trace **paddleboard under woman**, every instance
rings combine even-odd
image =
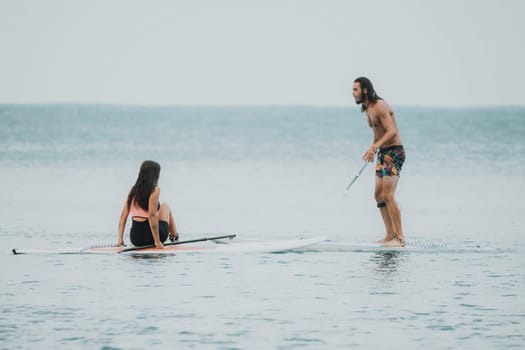
[[[130,239],[132,244],[136,246],[141,246],[154,245],[158,248],[162,248],[164,243],[169,236],[171,241],[179,240],[174,219],[170,208],[167,203],[159,204],[160,189],[158,186],[158,182],[160,174],[160,164],[153,161],[147,160],[142,163],[137,180],[127,196],[120,218],[118,236],[118,245],[123,247],[124,243],[123,235],[128,216],[131,215],[132,219],[132,226],[130,232]]]

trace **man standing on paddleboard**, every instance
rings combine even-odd
[[[400,210],[394,196],[402,166],[405,160],[405,154],[395,119],[393,110],[382,98],[377,95],[370,80],[365,77],[360,77],[354,80],[352,94],[357,104],[361,104],[361,111],[366,113],[369,125],[372,129],[374,134],[372,146],[364,153],[363,158],[366,162],[373,162],[377,152],[375,187],[375,199],[385,225],[386,235],[380,242],[388,246],[404,246],[405,242],[402,229]]]

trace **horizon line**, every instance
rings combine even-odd
[[[35,102],[8,102],[0,101],[0,106],[91,106],[124,107],[157,108],[167,108],[171,107],[190,108],[274,108],[278,107],[289,108],[347,108],[358,107],[357,105],[349,104],[316,104],[298,103],[252,104],[243,103],[239,104],[207,104],[203,103],[199,104],[151,104],[129,103],[105,102],[87,102],[71,101],[67,102],[61,101]],[[525,104],[482,104],[476,105],[472,104],[466,105],[435,105],[413,104],[390,104],[396,108],[431,108],[454,109],[496,108],[525,108]]]

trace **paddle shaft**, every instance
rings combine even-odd
[[[365,163],[359,171],[355,176],[351,182],[350,182],[346,188],[347,192],[349,189],[358,178],[367,166],[369,162],[365,162]]]
[[[237,236],[235,235],[237,234],[230,234],[232,235],[228,235],[212,237],[202,238],[190,240],[180,241],[173,242],[164,244],[164,246],[175,245],[190,243],[206,241],[211,240],[226,239],[224,238],[232,239]],[[119,252],[119,253],[132,251],[144,249],[149,248],[155,248],[155,245],[146,245],[148,246],[133,247],[127,248],[120,251]]]

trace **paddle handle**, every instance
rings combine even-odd
[[[362,173],[367,166],[369,162],[365,162],[365,163],[359,171],[355,176],[351,182],[347,185],[346,190],[348,191],[349,189],[357,179]]]

